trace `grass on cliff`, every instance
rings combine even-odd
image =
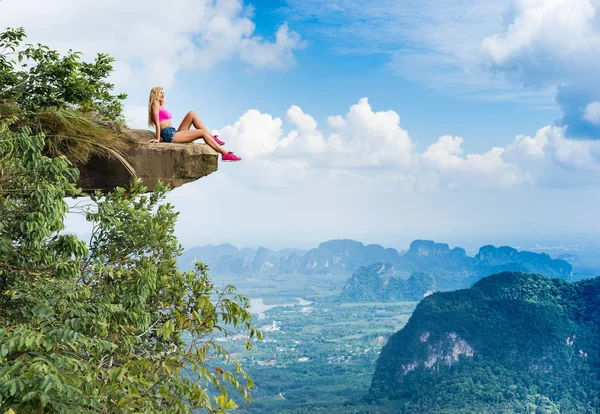
[[[45,109],[34,113],[21,110],[11,102],[0,102],[0,120],[10,120],[10,129],[15,130],[28,127],[35,133],[44,133],[46,147],[44,151],[47,156],[53,157],[64,155],[76,165],[82,165],[93,155],[116,158],[130,168],[123,156],[123,151],[138,144],[124,132],[124,124],[120,122],[113,122],[99,121],[80,111],[73,109]]]

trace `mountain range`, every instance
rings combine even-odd
[[[194,259],[206,263],[213,273],[259,274],[264,273],[274,273],[291,274],[296,273],[311,274],[352,273],[364,266],[368,266],[378,262],[388,263],[393,269],[393,276],[402,279],[409,279],[414,273],[428,273],[434,277],[437,289],[444,290],[470,286],[482,277],[504,271],[518,271],[540,273],[550,277],[570,278],[573,266],[566,261],[552,258],[548,255],[516,250],[511,247],[482,246],[474,257],[468,256],[464,248],[456,247],[451,249],[447,244],[426,240],[416,240],[412,242],[409,249],[405,252],[375,244],[368,245],[352,240],[329,240],[309,250],[287,249],[275,251],[262,247],[257,249],[247,248],[240,249],[230,244],[210,245],[192,248],[185,251],[178,261],[182,269],[191,269]]]

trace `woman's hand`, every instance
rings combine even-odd
[[[152,139],[147,142],[149,143],[153,143],[160,142],[160,140],[156,138],[154,139]]]

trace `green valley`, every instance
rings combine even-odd
[[[244,350],[242,337],[218,338],[242,363],[256,385],[253,393],[253,404],[248,408],[250,413],[277,413],[348,412],[348,404],[362,405],[361,400],[368,391],[378,355],[389,336],[405,325],[418,302],[378,302],[342,303],[337,300],[347,276],[339,275],[280,275],[262,276],[260,280],[236,276],[223,276],[213,277],[216,285],[233,283],[257,304],[256,298],[261,298],[264,304],[284,304],[288,306],[277,306],[255,315],[255,324],[263,331],[264,339],[249,352]]]
[[[254,381],[253,404],[247,408],[249,413],[347,413],[418,413],[517,412],[521,413],[597,412],[598,397],[591,392],[598,382],[598,311],[599,307],[598,278],[574,283],[542,276],[509,272],[480,279],[472,289],[431,293],[429,284],[396,277],[391,266],[376,263],[359,269],[349,278],[347,273],[315,274],[273,272],[250,275],[238,274],[213,277],[217,285],[233,283],[252,300],[252,311],[265,339],[249,352],[243,349],[243,336],[218,337],[243,364]],[[377,295],[359,298],[348,296],[348,287],[377,293],[373,287],[400,288],[406,296],[388,294],[385,300],[376,300]]]

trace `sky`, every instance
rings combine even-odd
[[[382,0],[375,2],[364,0],[127,0],[0,0],[0,27],[25,27],[30,42],[40,42],[62,51],[79,49],[89,61],[99,52],[113,55],[115,92],[126,92],[125,117],[130,128],[145,128],[149,88],[162,85],[176,124],[191,109],[244,161],[219,165],[217,172],[172,191],[167,198],[180,213],[176,234],[185,247],[228,242],[239,246],[312,247],[327,239],[346,238],[404,249],[413,239],[429,239],[469,247],[486,244],[561,243],[595,242],[600,240],[600,84],[597,79],[600,67],[600,0]],[[86,226],[77,215],[68,219],[69,230],[85,235]]]

